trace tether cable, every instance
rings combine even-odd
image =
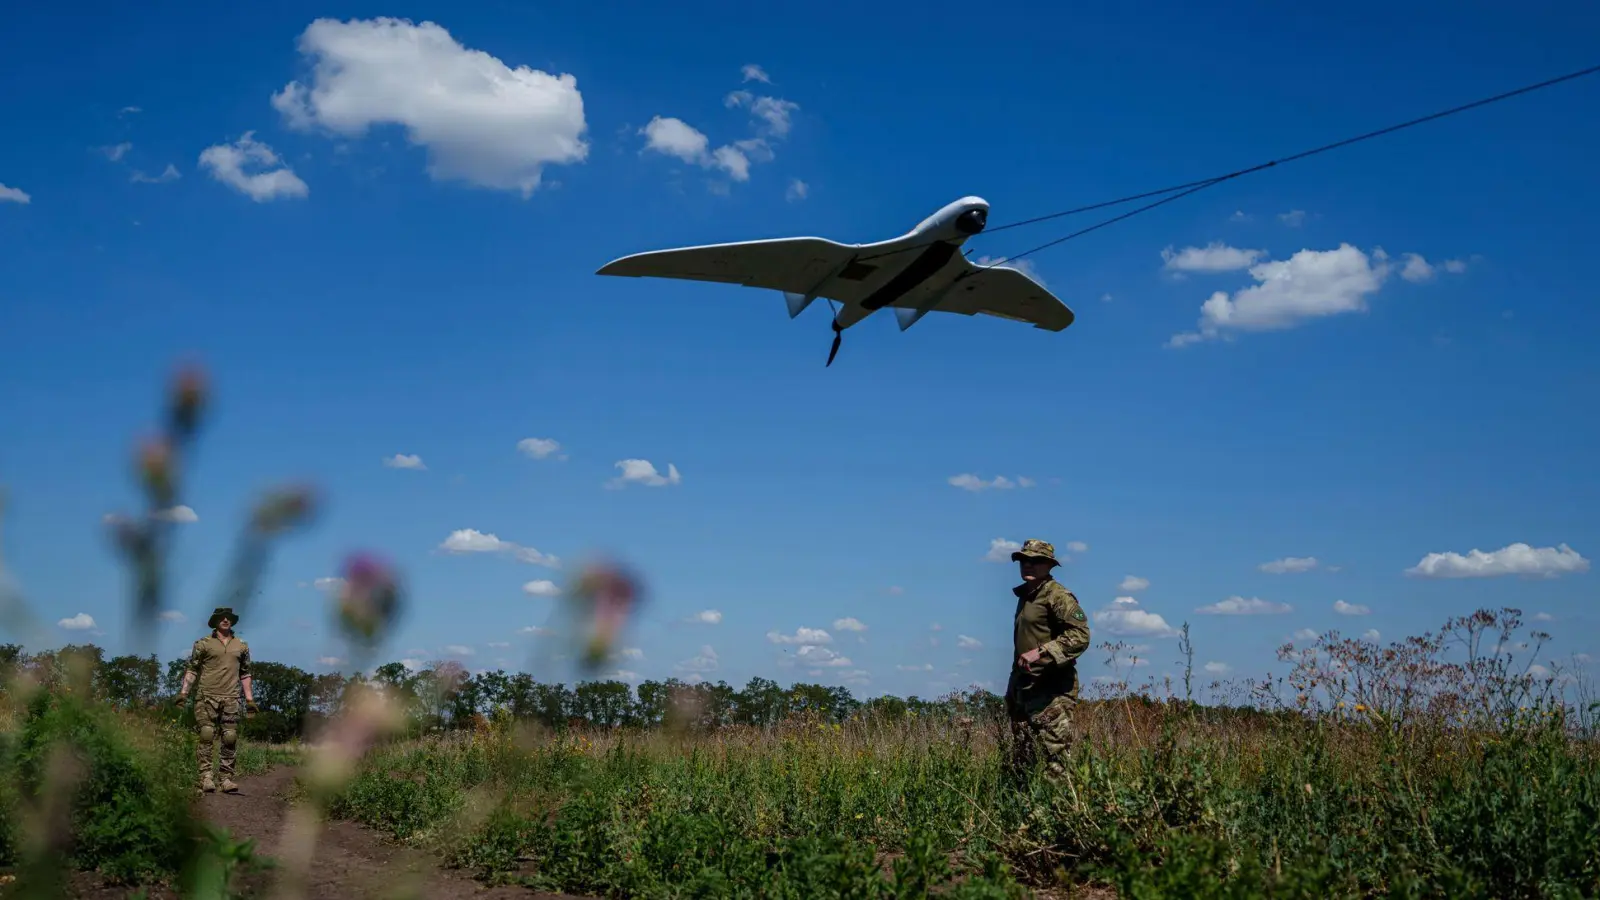
[[[1172,195],[1025,251],[978,268],[992,268],[1056,245],[1220,183],[1392,133],[1432,121],[1600,72],[1600,64],[1386,127],[1217,176],[1044,215],[985,229],[984,235],[1165,194]]]

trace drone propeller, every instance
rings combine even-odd
[[[825,367],[830,367],[836,356],[840,348],[842,341],[842,330],[836,319],[832,323],[832,327],[835,334],[832,343],[831,347]]]

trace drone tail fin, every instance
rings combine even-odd
[[[791,319],[796,317],[815,300],[815,296],[789,292],[783,292]]]

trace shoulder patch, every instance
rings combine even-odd
[[[1074,619],[1080,621],[1086,620],[1086,616],[1081,606],[1075,604],[1072,610],[1071,614]]]

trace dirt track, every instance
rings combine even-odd
[[[369,898],[431,900],[454,900],[458,898],[493,898],[497,900],[577,900],[582,898],[540,893],[514,886],[486,887],[460,871],[441,869],[433,857],[389,843],[370,830],[348,822],[336,821],[325,823],[316,843],[316,853],[304,896],[308,900],[363,900]],[[286,798],[294,776],[293,767],[279,766],[262,775],[239,779],[240,790],[237,794],[207,793],[200,802],[209,820],[230,830],[234,840],[255,837],[257,855],[275,856],[290,806]],[[74,896],[95,899],[130,896],[134,891],[97,885],[97,880],[84,875],[77,880]],[[268,898],[272,874],[237,875],[234,886],[248,897]],[[149,899],[177,897],[174,891],[151,889]]]

